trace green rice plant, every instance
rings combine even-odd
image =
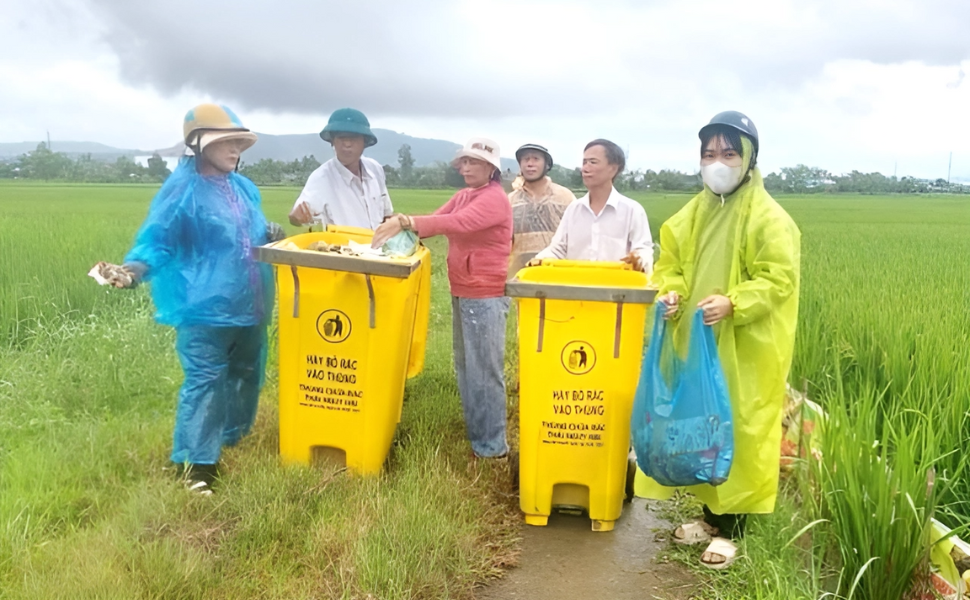
[[[1,276],[51,298],[95,298],[84,311],[55,300],[22,317],[21,336],[0,341],[0,595],[4,598],[367,598],[468,598],[474,587],[514,561],[517,514],[506,471],[489,465],[469,469],[460,405],[451,365],[450,301],[444,271],[445,241],[432,239],[433,303],[425,372],[408,383],[406,406],[386,473],[371,480],[307,468],[282,468],[277,460],[276,365],[271,361],[254,433],[224,455],[224,475],[217,495],[209,499],[192,497],[179,487],[168,461],[177,390],[181,382],[171,329],[154,324],[147,287],[132,291],[102,289],[84,274],[97,259],[121,260],[146,209],[153,190],[39,186],[23,193],[68,218],[59,221],[33,216],[25,203],[0,203],[0,240],[13,229],[24,228],[12,256],[16,263],[3,262]],[[263,197],[268,218],[282,222],[299,190],[275,188]],[[399,209],[418,211],[445,200],[447,193],[394,194]],[[60,261],[49,243],[60,239],[80,258]],[[40,220],[47,228],[32,245],[28,232]],[[45,275],[32,280],[25,274],[42,267]],[[117,214],[117,224],[103,215]]]
[[[903,598],[917,580],[925,580],[928,575],[930,523],[949,484],[935,478],[941,459],[954,452],[932,420],[934,413],[919,411],[924,399],[915,394],[893,400],[867,382],[860,383],[850,395],[841,379],[833,379],[826,388],[825,401],[828,418],[818,425],[822,436],[823,460],[815,466],[820,496],[820,517],[830,523],[831,541],[827,556],[837,556],[842,571],[837,591],[841,597],[874,600],[885,598]],[[952,475],[957,478],[962,475],[962,467]]]
[[[802,273],[798,335],[790,382],[800,389],[805,381],[810,395],[834,416],[823,437],[824,464],[800,463],[797,491],[779,499],[776,515],[754,518],[743,547],[748,558],[734,574],[713,578],[711,598],[811,597],[824,594],[876,599],[900,598],[884,588],[907,589],[914,572],[925,573],[925,559],[931,541],[925,538],[928,519],[934,515],[952,528],[970,524],[970,481],[966,475],[966,449],[970,448],[970,307],[970,270],[963,259],[970,251],[970,202],[960,197],[892,197],[880,198],[787,196],[778,198],[802,230]],[[790,560],[787,552],[765,551],[775,539],[786,538],[776,516],[794,508],[801,523],[816,523],[804,537],[814,555],[811,560]],[[935,480],[932,498],[925,493],[930,472]],[[775,592],[758,584],[770,580]],[[683,559],[689,564],[697,561],[693,554]]]
[[[130,295],[100,287],[85,274],[99,260],[121,263],[159,185],[128,185],[40,184],[0,179],[0,334],[0,345],[21,344],[37,333],[48,332],[66,322],[86,318],[91,315],[126,311]],[[416,213],[430,212],[445,202],[450,194],[447,190],[392,190],[392,197],[398,209]],[[263,190],[263,206],[267,219],[283,224],[292,234],[300,229],[289,225],[287,215],[299,193],[299,188],[274,187]],[[139,295],[144,306],[149,306],[148,295]]]
[[[704,546],[689,547],[672,544],[668,551],[671,557],[688,565],[705,583],[690,596],[699,600],[815,600],[827,596],[824,585],[838,576],[838,572],[824,562],[818,549],[823,546],[826,534],[823,521],[806,522],[808,511],[802,510],[796,481],[782,481],[777,507],[772,514],[748,516],[745,536],[738,541],[738,558],[726,571],[714,572],[700,565],[699,558]],[[662,515],[672,522],[686,522],[695,518],[700,508],[690,496],[681,496],[677,500],[662,504]]]
[[[388,474],[372,482],[305,469],[278,468],[273,366],[254,435],[227,456],[226,493],[207,505],[182,496],[165,468],[179,372],[169,329],[152,324],[148,290],[130,293],[98,287],[85,273],[98,260],[121,261],[158,186],[63,186],[0,181],[0,595],[11,598],[62,597],[187,598],[278,597],[468,598],[474,585],[508,565],[515,550],[516,500],[502,489],[500,473],[466,472],[461,412],[451,369],[450,311],[442,239],[433,240],[433,302],[426,373],[408,384],[406,404]],[[739,561],[726,572],[712,576],[705,598],[813,598],[827,594],[885,600],[888,582],[926,555],[925,524],[932,513],[954,528],[970,522],[970,487],[960,449],[970,448],[970,268],[970,202],[958,197],[780,197],[802,230],[802,287],[799,328],[791,379],[834,415],[823,449],[826,460],[800,494],[793,486],[780,496],[776,514],[752,518]],[[390,190],[397,211],[428,213],[451,196],[449,191]],[[684,195],[637,194],[647,210],[655,240],[661,224],[690,198]],[[286,218],[299,188],[264,189],[264,213],[294,233]],[[925,494],[927,474],[936,473],[932,494]],[[508,372],[515,373],[514,351],[509,352]],[[696,565],[696,552],[682,559]]]

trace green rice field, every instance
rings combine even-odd
[[[450,310],[442,240],[433,239],[433,300],[426,371],[408,384],[403,415],[386,474],[369,480],[312,468],[279,468],[277,457],[275,365],[271,363],[254,434],[225,454],[221,492],[211,498],[192,497],[180,490],[167,461],[180,374],[170,329],[154,324],[148,290],[123,291],[100,287],[85,274],[99,259],[120,263],[157,187],[24,184],[0,181],[0,598],[469,598],[475,585],[515,563],[519,513],[506,471],[493,465],[471,466],[451,363]],[[701,574],[706,598],[848,598],[879,600],[899,597],[927,572],[928,522],[932,516],[955,528],[970,524],[970,489],[966,469],[970,430],[970,200],[946,195],[881,197],[816,195],[779,198],[803,231],[800,322],[790,382],[822,405],[830,417],[820,425],[822,461],[801,462],[786,480],[777,513],[752,520],[742,547],[745,558],[723,574]],[[391,190],[397,211],[428,213],[448,198],[447,191]],[[690,198],[682,195],[639,195],[654,231]],[[266,188],[263,207],[268,218],[284,224],[297,188]]]

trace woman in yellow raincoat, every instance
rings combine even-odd
[[[746,514],[773,512],[777,493],[782,414],[786,382],[792,358],[797,321],[799,283],[800,233],[794,222],[764,188],[762,177],[756,166],[759,146],[757,130],[751,120],[741,113],[731,111],[720,113],[700,130],[703,191],[663,225],[660,233],[661,253],[652,277],[667,308],[665,317],[675,322],[675,343],[682,352],[686,347],[693,310],[704,310],[704,323],[714,327],[719,356],[729,388],[733,413],[735,451],[730,477],[720,486],[700,485],[687,488],[705,503],[705,521],[683,525],[675,532],[675,540],[683,543],[702,542],[717,534],[701,558],[704,565],[722,569],[733,561],[737,547],[728,539],[742,536]],[[639,474],[639,495],[661,499],[668,498],[674,492]]]

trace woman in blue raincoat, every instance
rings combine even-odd
[[[250,249],[282,237],[279,225],[267,223],[262,211],[259,191],[251,181],[235,172],[241,153],[255,143],[256,138],[227,107],[205,103],[189,111],[184,121],[184,139],[193,156],[184,157],[155,197],[122,267],[99,264],[109,283],[117,287],[133,287],[141,281],[150,281],[157,322],[177,328],[176,348],[185,376],[179,393],[171,459],[191,490],[210,495],[222,447],[235,445],[252,427],[263,380],[266,352],[266,326],[272,315],[274,289],[270,266],[254,261]]]
[[[759,147],[758,132],[749,118],[733,110],[718,114],[700,130],[703,191],[661,227],[661,253],[652,278],[659,288],[659,298],[667,307],[666,318],[674,320],[676,346],[685,349],[693,311],[702,309],[704,323],[714,327],[719,356],[731,398],[734,433],[734,458],[728,479],[718,486],[698,485],[687,489],[704,502],[705,521],[682,525],[675,533],[675,541],[683,543],[701,542],[716,536],[702,556],[703,565],[722,569],[733,561],[737,548],[730,539],[742,535],[746,514],[773,512],[778,486],[782,412],[797,323],[800,263],[800,232],[791,218],[765,190],[761,175],[756,166]],[[638,495],[662,499],[673,492],[638,473]]]

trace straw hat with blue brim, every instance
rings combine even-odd
[[[195,107],[186,114],[183,124],[183,137],[186,147],[192,150],[194,154],[199,155],[205,147],[214,142],[228,140],[242,140],[242,151],[252,146],[257,141],[257,136],[244,126],[236,114],[226,106],[208,103],[204,103]]]
[[[342,108],[333,112],[325,128],[321,131],[320,136],[326,142],[333,143],[335,137],[341,134],[364,136],[366,148],[377,144],[377,139],[371,130],[369,122],[365,115],[358,110],[351,108]]]

